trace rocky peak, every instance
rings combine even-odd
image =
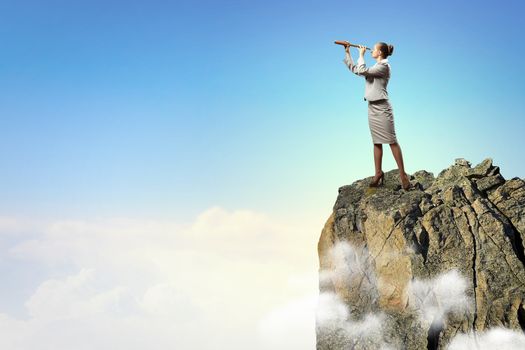
[[[320,295],[316,328],[317,332],[317,349],[445,349],[457,346],[459,337],[463,337],[461,348],[469,341],[478,342],[478,335],[495,327],[501,327],[521,334],[525,328],[525,258],[523,242],[525,234],[525,182],[518,177],[506,181],[490,158],[473,167],[464,159],[456,159],[455,164],[441,171],[437,176],[423,170],[414,173],[410,179],[415,188],[407,192],[401,189],[398,170],[386,171],[383,187],[369,188],[370,177],[339,188],[339,193],[332,212],[322,231],[318,246],[320,265]]]

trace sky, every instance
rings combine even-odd
[[[44,343],[51,349],[110,348],[117,345],[140,349],[157,339],[161,348],[255,348],[315,348],[312,317],[318,288],[317,240],[335,202],[339,187],[374,174],[373,158],[362,79],[349,72],[343,63],[344,49],[333,40],[346,40],[371,47],[379,40],[394,45],[388,89],[406,170],[410,174],[423,169],[436,174],[462,157],[476,164],[490,156],[506,179],[525,176],[521,153],[525,145],[525,112],[522,106],[525,71],[517,67],[525,52],[522,2],[392,1],[112,1],[1,1],[0,5],[2,54],[0,61],[0,269],[7,280],[0,289],[0,328],[12,337],[1,340],[12,349],[28,349]],[[383,170],[397,168],[390,151],[385,145]],[[119,329],[129,337],[115,335],[106,328]],[[276,319],[290,320],[278,328]],[[366,65],[375,63],[367,52]]]

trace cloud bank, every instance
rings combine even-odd
[[[300,226],[283,222],[251,210],[226,210],[220,207],[212,207],[198,215],[193,222],[185,223],[163,220],[116,218],[73,220],[32,221],[26,218],[0,217],[0,269],[13,276],[3,284],[0,305],[0,348],[13,350],[110,349],[147,349],[153,347],[160,349],[218,349],[267,349],[269,343],[283,349],[292,343],[296,349],[315,348],[314,316],[315,294],[317,288],[315,244],[317,237],[317,226],[306,223]],[[290,343],[288,331],[294,328],[299,341]],[[277,320],[285,314],[290,323],[278,327]]]

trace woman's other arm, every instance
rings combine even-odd
[[[349,51],[350,47],[351,46],[345,46],[345,57],[343,60],[344,64],[348,67],[348,69],[357,75],[359,75],[357,71],[357,68],[353,61],[353,60]]]
[[[364,54],[366,50],[365,46],[360,46],[359,50],[360,54],[359,59],[358,57],[357,63],[352,70],[355,73],[367,77],[375,77],[386,78],[388,75],[388,66],[381,64],[377,64],[371,67],[366,67],[364,59]]]
[[[388,75],[388,67],[383,64],[377,64],[371,67],[366,67],[364,57],[360,56],[357,61],[357,64],[353,66],[352,70],[355,74],[360,75],[367,77],[375,77],[386,78]]]
[[[355,63],[354,63],[352,58],[349,52],[347,50],[345,53],[345,57],[343,60],[343,61],[348,68],[355,73],[354,71]]]

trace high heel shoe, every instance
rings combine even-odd
[[[381,175],[379,177],[376,181],[372,181],[369,183],[369,187],[377,187],[383,185],[384,177],[384,173],[385,172],[381,171]]]
[[[404,175],[401,177],[402,187],[405,191],[407,191],[411,188],[411,184],[407,174],[405,172]]]

